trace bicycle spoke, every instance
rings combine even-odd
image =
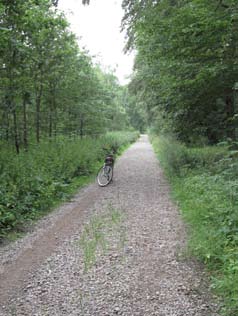
[[[111,179],[112,181],[113,172],[113,168],[110,166],[106,166],[108,165],[104,166],[99,170],[97,177],[98,184],[101,186],[105,186],[110,183]]]

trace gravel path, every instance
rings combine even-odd
[[[101,189],[95,184],[90,185],[79,193],[72,202],[65,205],[39,223],[35,231],[13,245],[0,250],[0,292],[0,316],[16,315],[21,316],[80,316],[109,316],[114,315],[137,316],[216,316],[217,307],[212,301],[207,287],[205,274],[196,262],[184,258],[186,236],[185,227],[176,208],[170,199],[169,188],[146,136],[142,136],[116,163],[114,181],[110,186]]]

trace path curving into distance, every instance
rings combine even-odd
[[[206,275],[195,261],[185,258],[184,253],[186,246],[186,230],[177,209],[171,200],[169,193],[169,187],[146,135],[142,135],[118,160],[115,166],[114,182],[107,187],[101,188],[95,183],[80,191],[71,202],[66,204],[40,222],[32,233],[16,243],[0,250],[0,315],[35,316],[110,316],[114,315],[137,316],[213,316],[218,315],[206,282]]]

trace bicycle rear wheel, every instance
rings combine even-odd
[[[97,181],[100,187],[101,185],[102,187],[107,185],[111,182],[113,175],[113,170],[112,166],[106,165],[105,165],[99,169],[97,176]]]

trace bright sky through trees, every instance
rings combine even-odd
[[[59,0],[59,8],[65,11],[67,15],[67,17],[71,24],[72,31],[80,37],[79,42],[81,47],[84,46],[88,49],[91,55],[97,55],[96,60],[106,67],[109,66],[113,69],[116,69],[116,74],[122,84],[127,82],[126,78],[131,74],[133,63],[133,55],[124,55],[123,50],[125,43],[125,35],[120,32],[120,28],[123,11],[121,7],[121,0],[92,0],[89,6],[83,6],[81,0]]]

